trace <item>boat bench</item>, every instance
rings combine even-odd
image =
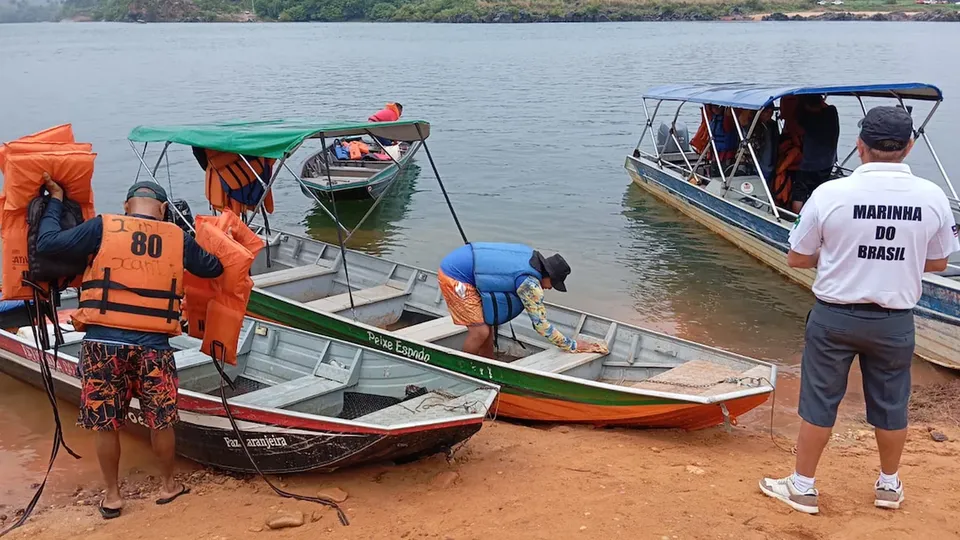
[[[381,285],[375,287],[353,291],[353,299],[355,308],[397,298],[409,294],[404,290],[388,285]],[[339,295],[324,298],[304,303],[307,306],[322,311],[336,313],[350,308],[350,296],[347,292]]]
[[[258,390],[232,398],[230,403],[268,408],[281,408],[345,388],[347,384],[312,375],[307,375],[283,383]]]
[[[519,359],[510,363],[510,365],[523,367],[528,369],[553,373],[561,373],[589,363],[605,355],[598,353],[572,353],[566,352],[554,347],[552,347],[544,351],[528,356]]]
[[[394,333],[404,338],[414,340],[425,342],[434,342],[466,331],[466,327],[454,324],[451,317],[447,316],[422,323],[395,330]]]
[[[334,178],[341,177],[351,177],[364,178],[373,176],[376,173],[380,171],[380,169],[362,166],[334,166],[330,168],[331,174],[337,174]],[[323,173],[317,178],[322,180],[326,179],[325,173]]]
[[[286,284],[304,279],[316,277],[335,273],[338,271],[323,265],[315,264],[308,264],[306,265],[280,270],[270,272],[253,276],[254,285],[259,288],[266,288]]]
[[[193,367],[213,362],[212,358],[208,355],[202,352],[198,349],[189,349],[175,352],[174,358],[175,358],[176,369],[179,371],[185,370]]]

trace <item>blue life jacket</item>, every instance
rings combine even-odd
[[[484,322],[491,326],[498,326],[510,321],[524,311],[523,305],[516,291],[519,284],[528,277],[533,277],[539,280],[542,276],[531,264],[533,249],[522,244],[500,243],[472,243],[475,285],[481,297],[484,318]]]
[[[718,114],[713,116],[710,125],[716,147],[717,153],[722,153],[736,150],[738,147],[739,139],[735,129],[727,131],[724,127],[724,114]]]
[[[336,158],[340,160],[349,160],[349,150],[342,145],[340,140],[338,139],[334,141],[334,153]]]

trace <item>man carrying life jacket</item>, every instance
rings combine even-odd
[[[572,270],[559,253],[545,259],[540,253],[525,245],[506,243],[473,243],[457,248],[442,260],[438,274],[439,285],[454,323],[467,327],[467,335],[463,348],[463,352],[494,358],[494,335],[492,327],[504,324],[526,311],[538,333],[563,350],[569,352],[590,352],[607,353],[606,345],[600,343],[574,340],[565,336],[547,320],[545,307],[543,303],[544,289],[554,289],[566,293],[564,281]]]
[[[104,519],[118,518],[124,505],[118,486],[120,447],[118,430],[124,425],[131,397],[138,397],[144,423],[151,431],[151,443],[159,462],[162,484],[158,504],[167,504],[190,490],[174,481],[175,439],[173,426],[177,421],[178,382],[173,351],[167,338],[180,333],[180,303],[183,296],[184,269],[203,279],[220,276],[224,266],[177,226],[164,220],[168,202],[166,191],[158,183],[136,182],[127,193],[124,215],[101,215],[68,230],[61,230],[63,189],[46,175],[45,186],[52,197],[40,222],[36,250],[46,255],[89,260],[83,279],[79,307],[73,318],[74,328],[85,333],[80,356],[80,373],[82,385],[79,425],[96,433],[97,456],[107,488],[99,509]]]
[[[394,102],[390,102],[385,105],[384,108],[375,113],[368,118],[368,122],[395,122],[399,120],[402,115],[403,107],[400,103]],[[376,138],[383,147],[392,146],[395,144],[392,140],[376,136]]]

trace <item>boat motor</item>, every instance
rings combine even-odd
[[[670,125],[662,121],[658,128],[657,137],[657,148],[659,153],[676,153],[689,151],[689,137],[686,125],[681,123],[677,123],[676,128],[676,137],[680,144],[679,149],[670,134]]]

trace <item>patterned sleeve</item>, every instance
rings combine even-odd
[[[546,317],[546,311],[543,301],[544,292],[538,281],[532,277],[528,277],[521,284],[517,291],[525,309],[530,318],[534,328],[538,333],[562,350],[569,352],[575,352],[577,344],[575,340],[566,337],[549,322]]]

